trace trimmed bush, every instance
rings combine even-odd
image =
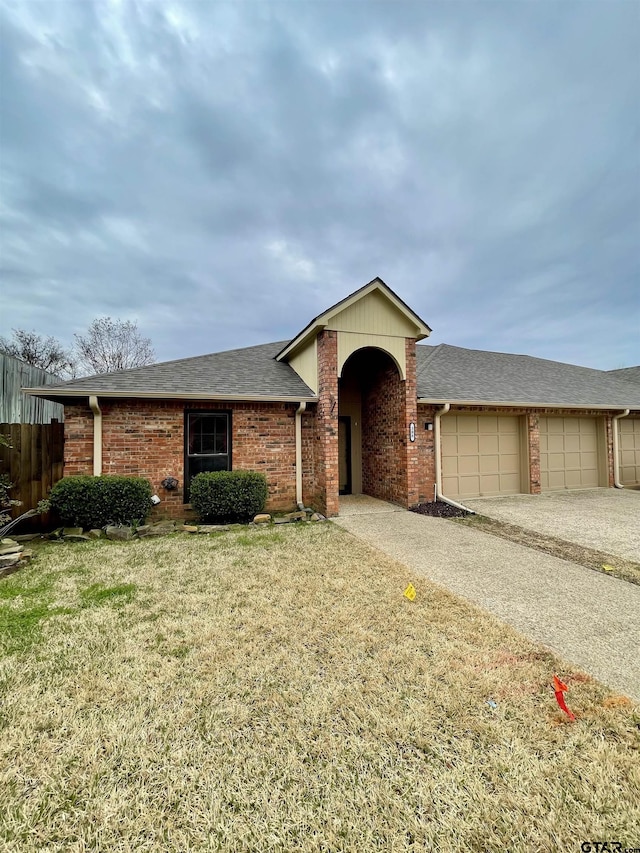
[[[151,495],[151,486],[148,480],[142,478],[110,475],[96,476],[72,476],[64,478],[53,487],[50,496],[50,504],[65,525],[87,528],[101,528],[109,524],[118,525],[127,525],[145,520],[152,508]]]
[[[197,474],[190,484],[190,502],[202,521],[214,520],[229,521],[247,521],[263,510],[267,497],[267,481],[263,474],[250,471],[222,471]]]

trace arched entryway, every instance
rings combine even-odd
[[[365,494],[381,499],[406,505],[407,495],[405,400],[405,384],[395,361],[389,354],[378,348],[366,347],[355,351],[345,362],[339,380],[339,425],[338,436],[339,486],[341,494]]]

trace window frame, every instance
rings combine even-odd
[[[233,471],[232,409],[184,409],[183,446],[184,459],[183,468],[184,473],[183,480],[184,485],[183,492],[183,503],[189,503],[190,481],[190,458],[194,457],[215,456],[228,456],[228,466],[226,470]],[[225,415],[227,422],[227,454],[189,454],[189,419],[191,415],[198,416],[205,416],[209,415],[214,416]]]

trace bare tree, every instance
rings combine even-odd
[[[103,317],[94,319],[85,335],[75,334],[75,350],[82,372],[95,373],[103,373],[147,365],[155,362],[155,354],[151,340],[141,335],[135,322]]]
[[[29,331],[21,329],[13,329],[12,338],[0,337],[0,351],[27,363],[59,376],[74,376],[76,371],[72,353],[66,350],[58,340],[51,336],[40,335],[34,331]]]

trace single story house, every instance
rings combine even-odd
[[[191,478],[200,471],[248,468],[266,473],[270,510],[289,509],[302,502],[332,516],[339,514],[339,494],[363,493],[408,507],[441,495],[460,502],[472,497],[640,483],[640,368],[602,371],[525,356],[419,344],[430,335],[430,327],[378,277],[316,317],[292,339],[69,381],[24,391],[65,405],[65,475],[111,473],[146,476],[162,500],[158,511],[175,518],[185,514]]]

